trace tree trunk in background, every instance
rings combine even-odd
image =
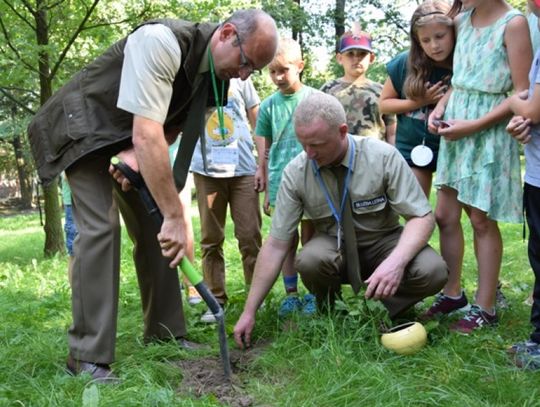
[[[44,205],[45,223],[44,227],[45,235],[45,240],[44,253],[46,257],[52,256],[59,252],[64,252],[64,238],[61,220],[61,213],[58,196],[59,189],[57,178],[51,184],[43,188],[44,196]],[[43,47],[39,53],[40,102],[42,106],[49,99],[52,94],[52,86],[50,72],[50,61],[49,56],[46,50],[49,43],[49,38],[47,18],[47,2],[42,0],[37,0],[35,17],[36,23],[36,34],[37,44]]]
[[[24,155],[24,148],[21,137],[20,135],[16,135],[11,142],[14,149],[15,158],[21,196],[21,209],[30,209],[32,206],[32,185],[31,172],[28,170],[29,166]]]
[[[64,242],[64,237],[61,220],[61,213],[59,199],[59,192],[58,177],[51,184],[43,188],[44,196],[44,203],[45,223],[44,227],[45,233],[45,238],[44,253],[46,257],[50,257],[59,252],[63,253],[65,251]]]
[[[346,0],[336,0],[335,6],[334,23],[335,30],[336,46],[336,53],[337,51],[338,41],[345,31],[345,10]]]
[[[292,29],[292,38],[299,43],[302,48],[302,35],[301,30],[298,29],[297,24],[292,24],[291,31]],[[300,10],[300,0],[294,0],[292,1],[298,5],[298,10]]]

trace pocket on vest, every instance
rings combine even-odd
[[[63,98],[61,103],[56,102],[51,110],[47,115],[47,121],[49,124],[49,128],[47,132],[42,132],[42,137],[46,137],[49,142],[48,151],[46,159],[49,162],[55,161],[72,145],[77,141],[86,137],[89,133],[89,128],[84,99],[81,94],[69,94]]]
[[[89,128],[85,106],[84,99],[80,94],[73,94],[64,98],[63,103],[68,138],[72,140],[78,140],[88,135]]]

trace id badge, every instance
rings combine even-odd
[[[237,146],[231,146],[222,147],[214,146],[212,149],[212,159],[213,163],[218,164],[231,164],[238,165],[239,161],[239,152]]]

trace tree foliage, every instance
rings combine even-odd
[[[141,3],[141,8],[135,8],[126,1],[114,0],[100,8],[100,0],[0,0],[0,33],[4,40],[0,42],[0,68],[6,73],[0,79],[0,120],[6,121],[8,111],[15,109],[21,113],[11,120],[22,126],[28,122],[30,116],[52,95],[53,91],[64,83],[73,73],[90,60],[105,47],[119,37],[119,32],[124,30],[129,23],[152,8],[145,3]],[[47,256],[64,250],[58,194],[58,187],[56,181],[44,188],[45,232],[46,237],[44,251]],[[21,147],[20,133],[12,134],[14,145]],[[3,137],[10,137],[9,133],[5,132]]]
[[[0,114],[0,174],[15,174],[18,170],[18,160],[29,160],[28,148],[23,136],[22,143],[18,142],[34,112],[77,71],[144,20],[161,17],[172,17],[195,21],[221,21],[239,8],[261,7],[275,18],[281,34],[299,39],[306,63],[303,79],[305,83],[317,87],[330,78],[343,75],[335,61],[334,54],[336,39],[356,21],[373,36],[377,60],[368,73],[369,78],[382,81],[385,75],[384,63],[408,46],[408,14],[421,0],[364,0],[360,2],[343,0],[326,1],[314,0],[138,0],[0,0]],[[63,248],[58,207],[56,185],[46,192],[46,234],[51,238],[46,241],[46,252],[51,254]],[[275,90],[266,74],[253,80],[263,98]],[[527,0],[508,0],[515,7],[525,11]],[[15,144],[25,152],[21,157],[14,151]],[[320,60],[328,61],[330,65],[321,68]],[[31,161],[24,165],[31,174]]]

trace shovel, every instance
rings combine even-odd
[[[225,379],[229,381],[231,374],[231,368],[226,335],[223,309],[205,284],[202,277],[195,269],[185,255],[180,262],[180,269],[195,288],[213,314],[217,322],[220,350],[220,354],[224,371]],[[126,164],[122,162],[116,157],[111,157],[111,164],[123,174],[138,193],[141,200],[147,212],[154,220],[159,227],[163,222],[163,216],[160,211],[141,175]]]

